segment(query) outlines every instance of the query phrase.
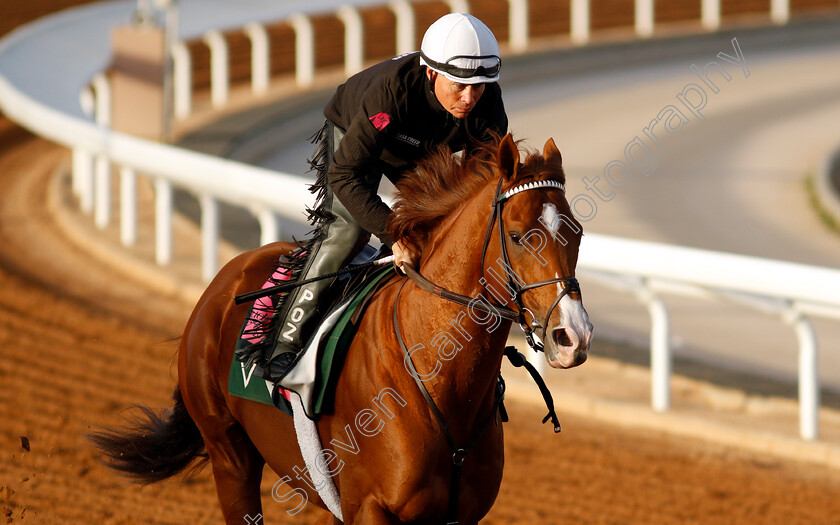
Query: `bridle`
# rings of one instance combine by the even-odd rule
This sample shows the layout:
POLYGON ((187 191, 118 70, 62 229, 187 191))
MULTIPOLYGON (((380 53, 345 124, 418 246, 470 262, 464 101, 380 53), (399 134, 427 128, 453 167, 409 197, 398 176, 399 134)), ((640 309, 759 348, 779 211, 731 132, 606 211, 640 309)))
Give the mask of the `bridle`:
MULTIPOLYGON (((579 282, 573 277, 560 277, 523 285, 513 271, 507 249, 502 213, 504 203, 516 194, 533 189, 552 188, 566 192, 563 183, 551 180, 537 181, 519 185, 501 194, 504 177, 500 177, 494 196, 492 213, 487 228, 481 256, 481 269, 484 276, 484 264, 494 224, 497 223, 503 264, 509 287, 513 292, 512 301, 518 310, 486 302, 477 302, 470 297, 452 292, 434 284, 408 265, 404 268, 407 276, 422 289, 446 300, 483 311, 517 323, 524 332, 529 345, 535 350, 544 351, 543 343, 535 340, 532 327, 542 331, 538 338, 543 341, 550 316, 565 295, 572 292, 580 292, 579 282), (522 298, 524 292, 555 283, 561 283, 561 290, 549 309, 543 324, 538 323, 533 313, 525 307, 522 298), (530 312, 533 319, 530 326, 526 321, 525 312, 530 312)), ((491 412, 468 444, 459 447, 441 411, 433 399, 416 369, 399 327, 398 318, 398 304, 400 294, 407 281, 403 281, 395 297, 393 312, 395 335, 403 353, 405 364, 443 432, 452 454, 452 478, 450 486, 449 502, 444 519, 445 525, 457 525, 459 490, 462 466, 470 449, 477 444, 498 413, 502 413, 502 420, 507 421, 502 404, 505 389, 502 377, 498 377, 495 392, 496 398, 491 412)), ((553 407, 551 395, 537 372, 514 347, 507 347, 504 352, 515 366, 525 366, 540 388, 549 410, 543 421, 552 420, 555 433, 560 431, 560 425, 553 407)))
POLYGON ((538 351, 544 351, 544 344, 534 339, 534 328, 540 330, 538 336, 540 341, 544 341, 549 319, 555 309, 565 295, 574 292, 581 293, 579 283, 575 277, 559 277, 528 284, 522 284, 511 265, 506 242, 504 224, 502 214, 504 204, 513 196, 529 190, 545 188, 557 188, 565 194, 564 184, 558 181, 551 180, 535 181, 517 186, 501 194, 503 178, 500 179, 496 189, 493 207, 493 212, 489 221, 485 236, 481 259, 482 276, 484 277, 485 259, 492 231, 494 220, 498 227, 498 231, 500 247, 505 274, 508 280, 508 288, 514 292, 511 299, 517 308, 517 322, 524 333, 529 346, 538 351), (524 292, 556 283, 561 283, 561 289, 548 311, 543 323, 539 323, 533 313, 525 307, 522 298, 524 292), (525 312, 530 313, 532 318, 530 326, 525 319, 525 312))
POLYGON ((502 262, 509 290, 514 291, 511 300, 518 309, 514 310, 503 305, 496 305, 484 301, 478 302, 467 296, 455 293, 436 285, 409 266, 404 267, 408 277, 423 289, 446 300, 482 311, 517 323, 523 332, 530 347, 536 351, 544 351, 545 335, 550 317, 564 296, 573 292, 581 293, 579 283, 575 277, 559 277, 528 284, 524 284, 513 270, 505 241, 505 232, 502 214, 504 204, 513 196, 526 191, 547 188, 558 189, 565 193, 564 183, 552 180, 535 181, 517 186, 503 193, 501 191, 504 178, 500 177, 494 196, 492 207, 493 211, 487 225, 481 256, 482 283, 487 283, 485 275, 485 261, 494 223, 498 225, 498 232, 502 262), (522 297, 525 292, 556 283, 561 283, 561 289, 548 311, 543 322, 538 322, 535 316, 524 304, 522 297), (526 312, 531 314, 532 320, 529 324, 525 316, 526 312))

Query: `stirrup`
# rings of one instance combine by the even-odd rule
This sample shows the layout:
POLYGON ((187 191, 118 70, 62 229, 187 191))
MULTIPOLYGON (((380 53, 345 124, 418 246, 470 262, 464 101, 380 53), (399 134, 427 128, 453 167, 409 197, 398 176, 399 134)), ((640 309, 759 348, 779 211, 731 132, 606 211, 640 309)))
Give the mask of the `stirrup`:
POLYGON ((262 378, 269 381, 276 382, 282 379, 292 369, 300 351, 286 346, 283 351, 274 356, 272 359, 254 371, 262 378))

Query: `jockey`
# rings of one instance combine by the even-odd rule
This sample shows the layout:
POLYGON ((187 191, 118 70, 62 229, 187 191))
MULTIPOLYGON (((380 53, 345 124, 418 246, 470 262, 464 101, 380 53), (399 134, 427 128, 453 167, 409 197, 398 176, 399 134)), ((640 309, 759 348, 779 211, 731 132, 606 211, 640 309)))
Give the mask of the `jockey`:
MULTIPOLYGON (((497 41, 487 26, 470 14, 450 13, 435 21, 424 34, 420 52, 409 53, 375 65, 353 76, 338 88, 324 110, 327 123, 315 137, 319 146, 311 163, 319 177, 311 191, 318 191, 318 204, 309 213, 315 227, 313 239, 290 254, 287 268, 292 272, 292 278, 302 280, 333 272, 344 266, 367 242, 371 233, 394 252, 396 266, 415 265, 421 255, 388 234, 387 225, 391 210, 376 193, 382 174, 394 183, 418 161, 440 145, 448 145, 453 152, 461 151, 470 140, 487 140, 490 132, 506 134, 508 122, 498 81, 501 62, 497 41)), ((322 291, 329 286, 329 280, 321 280, 287 292, 277 318, 277 342, 261 374, 267 379, 278 380, 286 374, 314 328, 312 320, 322 291)))

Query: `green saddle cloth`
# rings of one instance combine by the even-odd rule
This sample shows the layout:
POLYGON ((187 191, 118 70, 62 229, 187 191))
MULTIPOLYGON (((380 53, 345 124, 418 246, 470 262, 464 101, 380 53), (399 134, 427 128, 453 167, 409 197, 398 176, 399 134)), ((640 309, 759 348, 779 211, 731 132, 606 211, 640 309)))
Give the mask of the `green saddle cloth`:
MULTIPOLYGON (((348 351, 369 302, 367 299, 395 272, 391 264, 375 271, 357 288, 357 292, 338 304, 335 308, 347 306, 325 339, 316 347, 308 350, 318 352, 318 363, 314 389, 308 412, 315 416, 331 412, 334 407, 335 389, 348 351)), ((276 407, 292 416, 290 401, 291 392, 268 381, 254 375, 255 364, 247 370, 244 362, 240 361, 235 352, 230 366, 228 389, 231 395, 276 407)), ((329 312, 324 319, 330 317, 329 312)), ((252 318, 250 314, 246 319, 252 318)))

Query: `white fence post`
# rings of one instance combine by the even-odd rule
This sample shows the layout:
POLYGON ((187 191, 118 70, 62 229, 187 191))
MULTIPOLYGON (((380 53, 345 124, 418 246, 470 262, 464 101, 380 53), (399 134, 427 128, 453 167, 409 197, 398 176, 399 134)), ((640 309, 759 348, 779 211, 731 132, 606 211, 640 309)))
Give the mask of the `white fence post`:
POLYGON ((161 132, 161 139, 167 142, 172 140, 173 126, 176 119, 175 112, 175 90, 174 86, 175 78, 173 50, 174 44, 178 39, 179 27, 179 11, 178 0, 158 0, 157 7, 163 11, 164 17, 164 63, 163 92, 163 124, 161 132))
MULTIPOLYGON (((94 219, 95 225, 100 229, 106 228, 110 221, 111 201, 110 162, 105 152, 95 155, 94 168, 94 189, 93 193, 94 219)), ((110 87, 106 75, 99 73, 91 80, 95 96, 95 120, 101 130, 107 130, 111 122, 111 98, 110 87)))
POLYGON ((184 43, 179 41, 174 43, 171 50, 173 65, 174 84, 173 88, 174 92, 174 111, 176 118, 183 119, 189 116, 192 110, 192 61, 188 47, 184 43))
POLYGON ((451 12, 459 12, 469 14, 469 4, 468 0, 449 0, 446 2, 450 8, 451 12))
POLYGON ((173 190, 169 181, 163 178, 158 178, 155 182, 155 253, 156 263, 160 266, 166 266, 172 261, 173 233, 173 190))
POLYGON ((264 25, 256 23, 250 23, 244 27, 244 32, 248 37, 251 43, 252 48, 251 52, 252 90, 255 94, 263 94, 268 90, 270 74, 270 65, 269 40, 268 33, 264 25))
POLYGON ((785 315, 785 320, 794 326, 799 345, 798 366, 798 379, 800 419, 800 435, 803 440, 816 440, 819 433, 819 406, 820 400, 818 368, 818 350, 817 337, 813 326, 808 317, 796 312, 791 312, 785 315))
POLYGON ((211 99, 213 107, 221 107, 225 105, 228 99, 230 78, 229 71, 229 54, 227 42, 220 31, 212 30, 205 33, 203 40, 209 47, 211 56, 211 99))
POLYGON ((95 118, 95 98, 92 87, 89 83, 81 89, 79 95, 79 104, 84 114, 92 119, 95 118))
POLYGON ((343 5, 336 13, 337 17, 344 23, 345 29, 344 49, 345 73, 348 77, 362 70, 364 61, 364 36, 363 21, 359 12, 356 8, 350 5, 343 5))
POLYGON ((296 82, 299 87, 306 87, 311 85, 314 80, 315 61, 314 42, 314 29, 311 20, 308 16, 301 14, 296 14, 289 17, 288 21, 295 32, 296 82))
POLYGON ((93 156, 86 150, 80 147, 75 147, 73 150, 72 162, 73 178, 72 186, 80 201, 80 208, 83 213, 88 214, 93 210, 93 196, 94 188, 93 183, 94 179, 93 174, 93 156))
POLYGON ((702 0, 702 4, 701 9, 702 9, 701 18, 703 28, 707 30, 712 31, 719 29, 721 21, 721 0, 702 0))
POLYGON ((654 24, 654 0, 635 0, 635 28, 637 36, 645 38, 650 36, 653 34, 654 24))
MULTIPOLYGON (((93 202, 94 182, 93 167, 94 163, 93 156, 90 152, 76 145, 72 150, 71 184, 73 193, 79 198, 80 211, 88 215, 93 209, 93 202)), ((83 112, 89 117, 95 121, 96 117, 96 97, 92 87, 89 83, 81 91, 79 95, 79 102, 83 112)))
POLYGON ((415 21, 414 10, 411 4, 408 0, 394 0, 389 3, 390 9, 395 13, 396 19, 396 55, 412 52, 416 49, 415 34, 415 21))
POLYGON ((120 219, 120 233, 121 243, 125 246, 133 246, 137 240, 137 206, 136 173, 134 169, 127 166, 123 166, 120 171, 120 208, 121 212, 120 219))
POLYGON ((109 127, 111 123, 111 96, 110 87, 106 74, 100 73, 93 77, 91 84, 94 91, 94 117, 97 124, 102 127, 109 127))
POLYGON ((205 194, 200 197, 201 215, 201 255, 202 279, 206 282, 210 282, 213 278, 218 270, 219 264, 219 205, 217 200, 210 195, 205 194))
POLYGON ((260 227, 260 246, 265 245, 280 240, 281 233, 277 218, 273 211, 267 208, 262 208, 256 214, 260 227))
POLYGON ((784 24, 788 22, 790 14, 790 0, 771 0, 771 20, 777 24, 784 24))
POLYGON ((510 35, 509 42, 512 50, 516 52, 523 52, 528 48, 529 32, 529 23, 528 0, 509 0, 509 27, 510 35))
POLYGON ((651 354, 651 402, 653 410, 660 412, 667 411, 670 407, 670 381, 672 365, 672 361, 669 343, 670 334, 669 319, 667 308, 663 300, 646 287, 639 292, 640 299, 646 304, 651 320, 650 348, 651 354))
POLYGON ((571 25, 570 30, 570 36, 573 43, 577 45, 585 44, 589 41, 590 35, 590 0, 571 0, 570 10, 571 8, 570 21, 571 25))
POLYGON ((111 214, 111 175, 110 170, 111 166, 108 157, 103 154, 98 154, 95 159, 94 194, 94 221, 97 228, 102 229, 106 228, 110 222, 111 214))

